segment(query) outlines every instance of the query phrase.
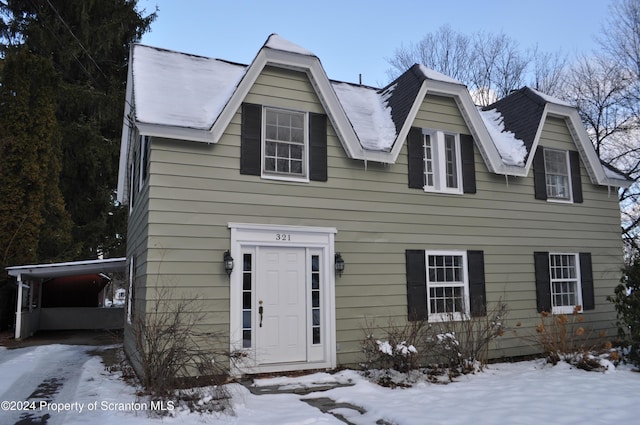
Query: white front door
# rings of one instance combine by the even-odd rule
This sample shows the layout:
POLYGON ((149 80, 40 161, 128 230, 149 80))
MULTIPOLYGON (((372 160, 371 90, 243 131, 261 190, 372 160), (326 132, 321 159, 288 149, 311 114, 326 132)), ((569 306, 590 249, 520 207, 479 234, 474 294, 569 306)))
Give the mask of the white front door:
POLYGON ((306 292, 307 288, 306 279, 306 252, 304 248, 273 247, 259 247, 258 254, 256 281, 256 355, 260 364, 297 362, 307 361, 307 311, 306 292))
POLYGON ((335 281, 333 273, 333 251, 335 228, 230 223, 231 233, 231 256, 236 259, 236 266, 230 276, 230 350, 242 354, 232 367, 235 374, 336 367, 335 310, 335 281))

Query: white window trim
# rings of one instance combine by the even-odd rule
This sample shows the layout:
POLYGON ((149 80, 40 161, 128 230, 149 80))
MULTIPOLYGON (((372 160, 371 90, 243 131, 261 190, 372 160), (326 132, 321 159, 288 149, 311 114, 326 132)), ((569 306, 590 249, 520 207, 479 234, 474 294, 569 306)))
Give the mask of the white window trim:
MULTIPOLYGON (((556 252, 549 252, 549 275, 551 300, 552 314, 573 314, 576 306, 583 306, 582 293, 582 281, 581 272, 580 255, 576 253, 556 252), (575 258, 576 276, 576 298, 577 304, 569 306, 554 306, 554 296, 553 285, 555 281, 562 281, 575 280, 573 279, 553 279, 551 269, 551 257, 555 255, 573 256, 575 258)), ((580 313, 584 310, 581 307, 580 313)))
POLYGON ((449 251, 429 250, 425 250, 425 257, 426 281, 426 299, 428 315, 428 321, 433 322, 459 321, 466 320, 470 317, 470 301, 468 267, 467 251, 459 251, 453 250, 449 251), (437 284, 431 285, 429 278, 429 256, 462 256, 463 283, 464 313, 431 313, 430 287, 444 287, 453 285, 441 284, 437 284))
POLYGON ((573 191, 571 175, 571 166, 569 156, 569 151, 561 149, 549 148, 545 147, 543 151, 553 151, 563 153, 565 157, 565 161, 567 172, 567 189, 569 196, 568 198, 551 197, 547 189, 547 165, 546 158, 543 154, 544 159, 545 171, 545 189, 547 196, 547 201, 554 203, 573 203, 573 191))
POLYGON ((134 279, 135 274, 134 263, 134 257, 132 256, 129 262, 129 285, 127 297, 127 323, 131 325, 132 324, 133 306, 133 302, 136 300, 132 298, 133 293, 134 279))
POLYGON ((135 163, 135 153, 134 158, 130 164, 129 169, 129 211, 130 215, 133 211, 135 202, 137 197, 134 192, 135 188, 135 170, 136 172, 135 163))
POLYGON ((141 192, 145 182, 143 171, 144 166, 147 159, 147 154, 146 150, 147 150, 148 136, 139 135, 140 141, 139 145, 140 147, 139 158, 140 158, 138 170, 139 179, 138 180, 138 192, 141 192))
POLYGON ((307 112, 271 106, 263 106, 262 111, 261 148, 261 178, 274 180, 300 182, 309 182, 309 168, 310 164, 309 157, 309 115, 307 112), (303 169, 304 171, 302 175, 288 174, 280 174, 269 172, 264 169, 265 162, 266 140, 266 116, 267 110, 272 110, 289 112, 297 114, 302 114, 304 119, 303 127, 304 135, 303 160, 303 169))
POLYGON ((434 185, 430 186, 426 184, 426 168, 423 166, 423 172, 425 183, 423 188, 425 192, 443 193, 452 194, 463 194, 462 161, 460 137, 459 134, 454 133, 428 129, 423 129, 423 165, 426 160, 425 156, 426 136, 429 136, 432 144, 432 154, 434 181, 434 185), (456 156, 456 172, 457 188, 450 188, 446 186, 446 159, 445 136, 454 136, 455 140, 456 156))

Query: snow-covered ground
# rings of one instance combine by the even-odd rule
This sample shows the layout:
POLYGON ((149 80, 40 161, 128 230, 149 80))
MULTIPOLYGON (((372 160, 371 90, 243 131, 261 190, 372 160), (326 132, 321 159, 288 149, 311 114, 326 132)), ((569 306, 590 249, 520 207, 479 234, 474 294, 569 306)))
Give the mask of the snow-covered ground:
POLYGON ((142 424, 276 424, 280 425, 343 424, 339 419, 310 405, 302 400, 324 397, 361 407, 365 413, 341 407, 336 410, 354 424, 374 424, 379 420, 392 424, 534 424, 637 424, 637 397, 640 392, 640 374, 623 365, 605 372, 587 372, 573 368, 563 362, 554 367, 538 361, 493 364, 487 367, 484 372, 459 377, 451 384, 420 383, 411 388, 386 388, 370 383, 357 372, 348 370, 333 374, 319 373, 300 377, 263 379, 256 382, 259 387, 276 385, 291 389, 331 383, 353 384, 307 394, 271 394, 255 395, 239 384, 227 385, 236 415, 214 414, 205 415, 173 409, 173 416, 156 419, 149 419, 150 402, 136 396, 136 388, 128 385, 115 373, 106 371, 100 357, 90 355, 86 352, 96 347, 57 345, 48 345, 11 350, 0 347, 0 424, 22 423, 135 425, 142 424), (25 411, 25 403, 33 409, 25 411))

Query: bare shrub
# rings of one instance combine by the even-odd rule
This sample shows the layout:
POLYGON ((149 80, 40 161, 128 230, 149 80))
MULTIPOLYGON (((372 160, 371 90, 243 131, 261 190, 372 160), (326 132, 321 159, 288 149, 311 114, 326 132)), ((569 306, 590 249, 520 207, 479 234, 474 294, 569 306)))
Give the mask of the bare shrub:
POLYGON ((410 321, 398 326, 390 320, 386 328, 377 328, 370 322, 364 326, 365 337, 362 342, 364 361, 362 365, 367 371, 378 368, 404 373, 420 369, 428 375, 440 375, 445 368, 450 378, 458 374, 472 371, 486 363, 490 342, 504 334, 505 330, 504 320, 507 314, 507 305, 500 301, 493 306, 486 316, 476 317, 462 316, 464 320, 453 320, 453 315, 445 322, 410 321), (376 337, 376 332, 381 337, 376 337))
POLYGON ((564 361, 577 367, 589 371, 595 370, 599 371, 606 370, 609 366, 609 361, 616 363, 619 359, 617 351, 612 348, 612 344, 604 339, 606 335, 602 332, 594 337, 592 329, 584 324, 584 317, 581 313, 581 306, 576 306, 571 314, 561 314, 553 315, 544 311, 540 314, 539 321, 536 326, 534 338, 532 338, 546 358, 547 362, 556 365, 559 361, 564 361))
POLYGON ((505 319, 508 313, 508 305, 500 300, 491 307, 485 316, 467 317, 462 320, 453 320, 453 318, 433 325, 439 330, 434 334, 438 344, 434 344, 435 353, 449 368, 457 370, 462 373, 468 372, 487 363, 490 343, 505 334, 505 319))
POLYGON ((375 338, 372 324, 367 324, 365 331, 365 337, 362 343, 362 349, 365 356, 364 369, 370 369, 375 368, 392 369, 399 372, 407 372, 422 366, 420 362, 421 355, 424 351, 424 344, 427 339, 428 325, 427 321, 411 321, 401 325, 396 325, 390 320, 385 330, 386 334, 382 339, 375 338))
MULTIPOLYGON (((166 398, 170 396, 177 396, 180 403, 182 393, 175 390, 189 386, 211 386, 209 394, 218 400, 226 400, 230 398, 222 385, 227 381, 229 361, 231 356, 216 333, 200 331, 198 324, 204 319, 203 305, 197 297, 187 298, 173 297, 173 290, 166 288, 159 288, 156 292, 154 301, 148 304, 145 312, 135 315, 132 322, 132 327, 135 343, 134 359, 141 368, 140 379, 146 392, 154 398, 166 398)), ((221 410, 230 407, 226 404, 221 410)))

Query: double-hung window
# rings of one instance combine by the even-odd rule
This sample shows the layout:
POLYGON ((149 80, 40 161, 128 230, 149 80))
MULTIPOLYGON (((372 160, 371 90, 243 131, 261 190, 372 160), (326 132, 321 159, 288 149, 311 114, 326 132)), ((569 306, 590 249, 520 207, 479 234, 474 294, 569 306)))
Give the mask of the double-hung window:
POLYGON ((469 312, 469 296, 466 251, 426 251, 427 281, 427 303, 429 319, 438 321, 453 320, 462 320, 469 312))
POLYGON ((461 152, 459 135, 429 130, 423 134, 424 166, 424 189, 427 191, 432 191, 452 193, 462 193, 462 175, 461 152))
POLYGON ((547 199, 566 201, 571 201, 571 184, 568 151, 544 148, 544 158, 546 182, 547 199))
POLYGON ((594 289, 594 278, 590 253, 570 253, 534 252, 534 258, 536 281, 536 291, 537 307, 539 312, 545 311, 555 314, 571 314, 577 306, 581 310, 591 310, 595 308, 594 289))
POLYGON ((307 128, 305 113, 275 108, 264 108, 263 151, 263 175, 274 177, 288 177, 298 179, 306 179, 308 167, 307 128))
POLYGON ((534 171, 534 187, 536 199, 568 203, 583 203, 580 163, 580 156, 578 152, 539 146, 534 155, 533 165, 534 171))
POLYGON ((582 305, 581 294, 581 285, 579 259, 577 254, 559 254, 551 253, 549 256, 549 267, 551 291, 552 312, 559 314, 568 314, 572 313, 575 307, 582 305))

